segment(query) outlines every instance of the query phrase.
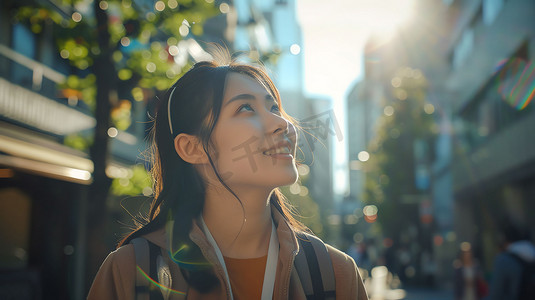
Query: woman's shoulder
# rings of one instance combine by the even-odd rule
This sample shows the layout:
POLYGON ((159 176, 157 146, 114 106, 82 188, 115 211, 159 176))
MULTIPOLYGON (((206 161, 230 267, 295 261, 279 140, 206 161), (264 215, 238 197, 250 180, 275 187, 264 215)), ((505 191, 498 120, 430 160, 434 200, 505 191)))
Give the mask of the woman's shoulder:
POLYGON ((357 267, 356 264, 353 259, 350 256, 336 248, 328 244, 325 244, 326 247, 328 252, 329 253, 333 264, 333 268, 337 269, 337 267, 341 271, 349 272, 350 273, 354 274, 357 267))
POLYGON ((110 259, 115 264, 119 266, 126 264, 130 265, 131 263, 135 261, 135 257, 134 246, 131 244, 125 244, 113 251, 109 254, 106 260, 110 259))
POLYGON ((128 244, 123 246, 108 254, 108 255, 102 264, 94 280, 87 299, 132 299, 134 288, 135 276, 136 272, 135 255, 133 245, 128 244))
POLYGON ((367 296, 364 285, 356 264, 350 256, 343 252, 327 244, 325 244, 331 259, 335 275, 337 299, 367 299, 367 296))

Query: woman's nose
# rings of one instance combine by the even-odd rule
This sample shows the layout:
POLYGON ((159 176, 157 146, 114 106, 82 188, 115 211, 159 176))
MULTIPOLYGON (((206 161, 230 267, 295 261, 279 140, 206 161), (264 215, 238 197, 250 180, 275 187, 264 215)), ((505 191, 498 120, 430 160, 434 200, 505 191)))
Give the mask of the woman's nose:
POLYGON ((268 121, 267 128, 268 133, 276 133, 280 132, 283 133, 288 131, 288 122, 285 118, 280 115, 275 114, 271 113, 268 117, 268 121))

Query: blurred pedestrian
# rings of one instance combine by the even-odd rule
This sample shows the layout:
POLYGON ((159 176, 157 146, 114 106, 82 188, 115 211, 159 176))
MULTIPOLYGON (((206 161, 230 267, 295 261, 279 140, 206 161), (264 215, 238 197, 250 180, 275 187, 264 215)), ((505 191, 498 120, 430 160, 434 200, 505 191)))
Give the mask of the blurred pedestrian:
POLYGON ((232 61, 228 56, 224 64, 206 61, 197 63, 174 84, 159 105, 153 129, 154 164, 152 171, 155 195, 151 206, 149 222, 132 233, 120 243, 120 247, 106 258, 93 283, 88 299, 133 299, 141 296, 170 299, 302 299, 310 297, 334 296, 338 299, 368 299, 353 258, 305 233, 306 229, 292 217, 284 197, 277 187, 293 184, 298 178, 296 163, 296 131, 291 118, 283 111, 279 94, 270 78, 261 68, 232 61), (313 294, 306 296, 305 290, 318 280, 317 273, 328 273, 324 266, 335 272, 327 281, 336 283, 334 290, 323 290, 323 286, 313 285, 313 294), (318 272, 309 271, 310 282, 301 282, 303 273, 297 274, 294 261, 298 264, 296 254, 318 272), (297 234, 302 239, 307 237, 316 243, 298 241, 297 234), (138 248, 130 242, 148 244, 145 248, 138 248), (298 254, 299 250, 306 252, 306 257, 298 254))
POLYGON ((456 300, 475 300, 482 299, 488 295, 488 283, 485 281, 477 260, 474 258, 471 244, 467 242, 461 243, 458 258, 454 263, 455 270, 454 277, 454 295, 456 300))
POLYGON ((504 251, 497 255, 494 262, 490 292, 490 300, 507 299, 535 299, 535 246, 530 240, 530 235, 528 230, 519 228, 511 224, 507 224, 503 230, 503 236, 504 240, 501 247, 504 251))
POLYGON ((371 269, 371 263, 370 256, 369 256, 367 244, 363 241, 359 243, 355 242, 354 241, 347 251, 347 254, 351 256, 355 261, 359 267, 364 269, 368 271, 368 273, 371 269))

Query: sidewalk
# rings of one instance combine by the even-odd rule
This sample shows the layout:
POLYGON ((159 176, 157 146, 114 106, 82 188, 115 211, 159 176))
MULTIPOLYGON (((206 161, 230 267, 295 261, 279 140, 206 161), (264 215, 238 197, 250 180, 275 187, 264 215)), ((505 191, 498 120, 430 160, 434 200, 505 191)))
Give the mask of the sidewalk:
POLYGON ((453 292, 448 290, 443 290, 424 288, 406 288, 406 297, 403 299, 410 300, 453 300, 453 292))

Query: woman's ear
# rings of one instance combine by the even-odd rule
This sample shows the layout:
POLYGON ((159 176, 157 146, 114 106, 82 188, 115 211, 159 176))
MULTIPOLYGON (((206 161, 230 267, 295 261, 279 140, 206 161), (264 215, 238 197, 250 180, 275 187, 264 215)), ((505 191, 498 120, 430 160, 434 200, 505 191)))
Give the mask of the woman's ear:
POLYGON ((202 144, 196 136, 183 133, 181 133, 175 137, 174 142, 175 150, 180 157, 185 161, 191 164, 204 164, 208 162, 207 156, 203 149, 202 144))

